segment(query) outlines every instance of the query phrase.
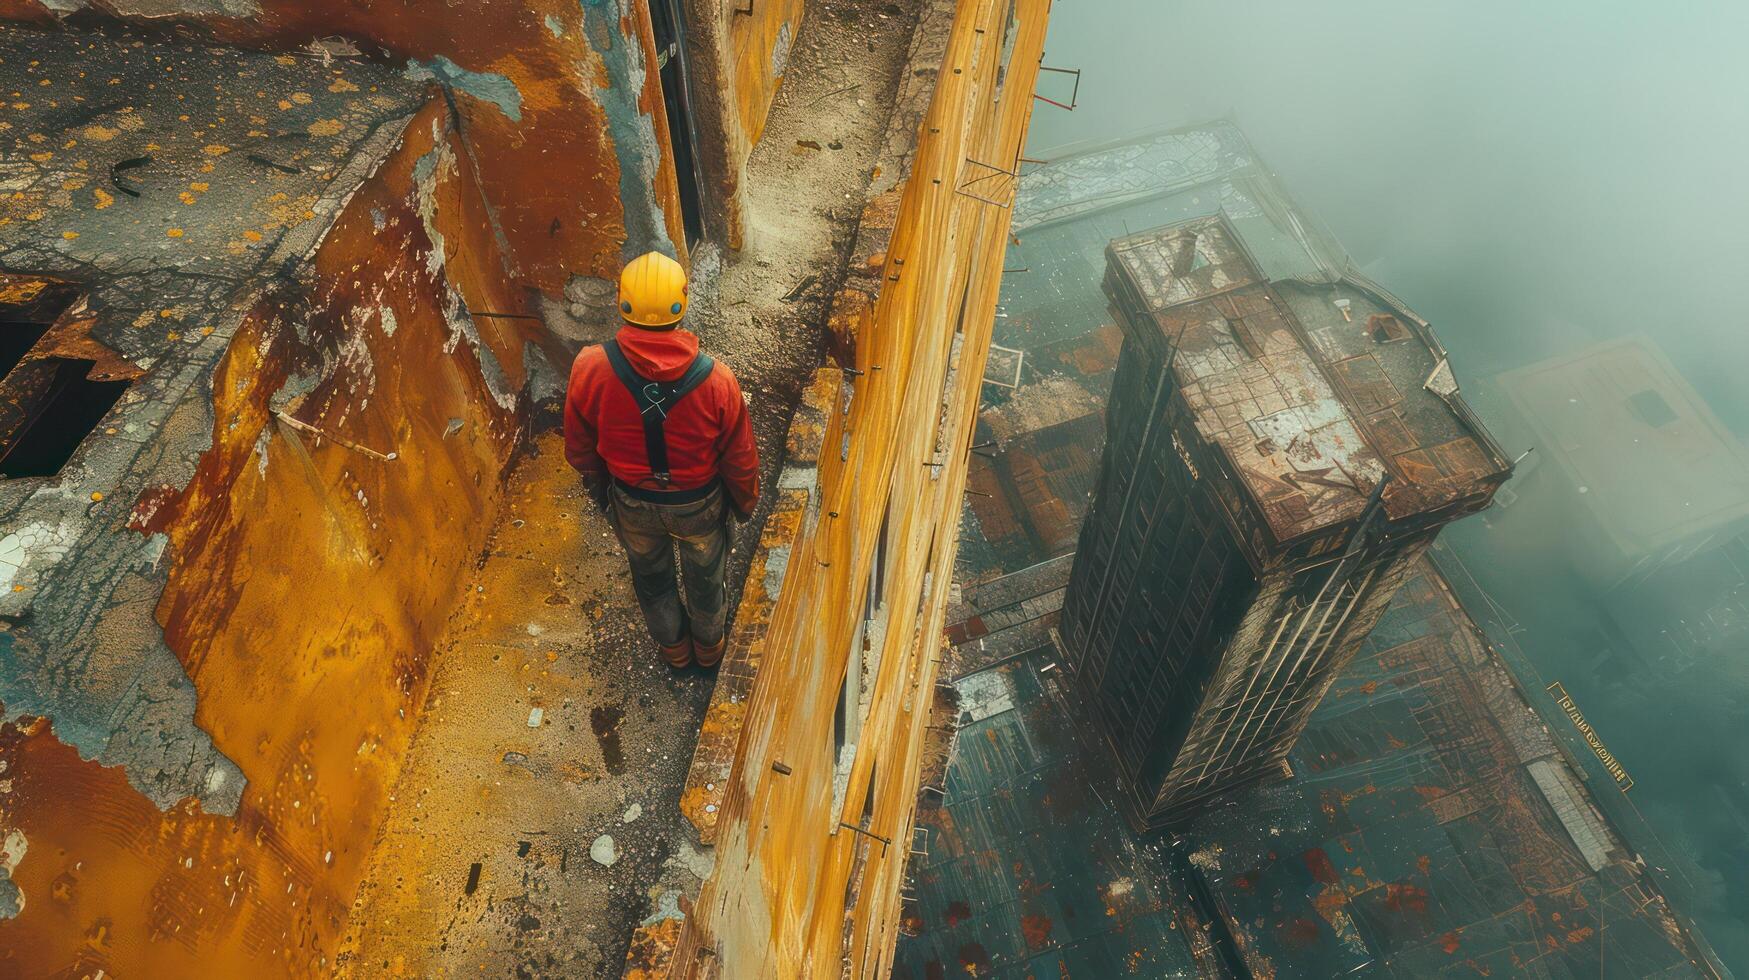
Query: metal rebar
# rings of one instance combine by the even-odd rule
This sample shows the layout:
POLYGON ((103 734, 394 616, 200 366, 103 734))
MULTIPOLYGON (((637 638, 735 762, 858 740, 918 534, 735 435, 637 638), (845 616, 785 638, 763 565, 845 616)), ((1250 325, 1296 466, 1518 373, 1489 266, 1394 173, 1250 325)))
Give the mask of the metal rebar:
POLYGON ((873 833, 860 827, 841 820, 840 826, 846 829, 850 829, 854 832, 881 842, 883 845, 883 857, 891 843, 890 839, 881 836, 873 833))

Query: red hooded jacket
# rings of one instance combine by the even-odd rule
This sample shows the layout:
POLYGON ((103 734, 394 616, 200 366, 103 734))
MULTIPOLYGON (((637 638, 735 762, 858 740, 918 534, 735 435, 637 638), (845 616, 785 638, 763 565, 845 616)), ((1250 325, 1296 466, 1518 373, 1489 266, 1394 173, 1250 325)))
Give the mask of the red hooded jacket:
MULTIPOLYGON (((758 457, 745 401, 732 371, 719 360, 708 378, 675 406, 664 422, 670 469, 670 490, 694 489, 721 477, 732 508, 742 516, 751 514, 758 500, 758 457)), ((593 487, 611 476, 634 486, 655 487, 646 453, 642 423, 635 399, 615 374, 601 345, 590 345, 577 354, 570 373, 564 417, 566 459, 593 487)), ((643 377, 660 382, 679 379, 698 353, 698 337, 684 329, 652 330, 623 325, 615 337, 628 362, 643 377)))

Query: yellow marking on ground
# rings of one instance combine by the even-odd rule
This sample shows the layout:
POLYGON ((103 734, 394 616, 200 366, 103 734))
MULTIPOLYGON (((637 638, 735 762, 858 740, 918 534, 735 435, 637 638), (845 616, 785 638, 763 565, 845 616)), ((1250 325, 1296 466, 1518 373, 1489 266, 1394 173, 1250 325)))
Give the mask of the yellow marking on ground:
POLYGON ((1565 690, 1561 682, 1556 681, 1546 688, 1567 715, 1588 745, 1624 794, 1633 787, 1634 781, 1603 743, 1600 737, 1585 719, 1572 698, 1565 690))

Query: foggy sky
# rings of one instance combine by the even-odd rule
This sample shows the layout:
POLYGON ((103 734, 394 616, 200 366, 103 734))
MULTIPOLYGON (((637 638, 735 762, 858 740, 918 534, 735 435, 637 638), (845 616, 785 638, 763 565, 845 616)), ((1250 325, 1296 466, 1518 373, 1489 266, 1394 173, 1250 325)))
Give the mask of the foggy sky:
MULTIPOLYGON (((1083 68, 1079 107, 1072 114, 1038 102, 1031 137, 1031 152, 1078 140, 1107 139, 1147 128, 1184 125, 1231 113, 1302 206, 1324 221, 1362 267, 1434 323, 1471 378, 1543 356, 1589 338, 1643 331, 1654 336, 1738 434, 1749 432, 1749 394, 1734 376, 1749 360, 1749 95, 1749 4, 1544 0, 1527 3, 1388 0, 1238 2, 1154 0, 1063 0, 1054 11, 1045 65, 1083 68)), ((1045 75, 1040 92, 1066 96, 1067 77, 1045 75)))

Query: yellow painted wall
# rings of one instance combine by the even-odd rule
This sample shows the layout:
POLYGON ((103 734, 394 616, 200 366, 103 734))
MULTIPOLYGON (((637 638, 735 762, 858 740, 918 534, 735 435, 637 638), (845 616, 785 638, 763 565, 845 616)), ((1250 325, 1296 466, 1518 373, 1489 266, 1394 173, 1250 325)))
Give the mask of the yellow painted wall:
POLYGON ((522 321, 479 321, 483 355, 452 331, 454 307, 517 308, 441 100, 414 117, 398 150, 348 202, 314 259, 314 279, 302 296, 268 295, 246 317, 215 374, 213 442, 188 489, 141 503, 134 531, 168 533, 169 583, 162 594, 121 595, 119 601, 157 602, 157 617, 198 692, 197 722, 250 781, 235 817, 204 814, 190 801, 162 814, 120 772, 83 761, 43 722, 0 728, 0 758, 13 791, 0 795, 0 827, 21 831, 30 847, 12 875, 28 899, 20 916, 0 922, 0 976, 254 977, 324 975, 425 693, 425 658, 481 542, 520 419, 482 380, 481 358, 495 359, 512 389, 524 380, 522 321), (294 438, 269 417, 269 399, 293 373, 330 366, 314 388, 287 407, 297 420, 350 442, 398 456, 386 462, 304 433, 294 438), (423 183, 415 175, 422 158, 431 169, 423 183))
MULTIPOLYGON (((834 419, 825 444, 845 449, 822 454, 818 506, 791 550, 717 826, 715 871, 702 888, 679 944, 672 975, 730 978, 884 976, 897 936, 899 892, 914 814, 921 754, 931 704, 969 452, 1009 225, 1009 210, 957 192, 967 178, 964 160, 1016 161, 1024 141, 1050 0, 1022 0, 1015 6, 1015 43, 1004 86, 997 85, 1010 0, 960 0, 946 57, 895 217, 880 295, 856 328, 857 369, 848 415, 834 419), (886 568, 888 617, 863 728, 840 811, 833 808, 833 716, 884 521, 893 541, 886 568), (871 785, 875 804, 864 834, 838 828, 841 822, 859 824, 871 785)), ((986 183, 977 189, 986 198, 1013 193, 986 183)))

